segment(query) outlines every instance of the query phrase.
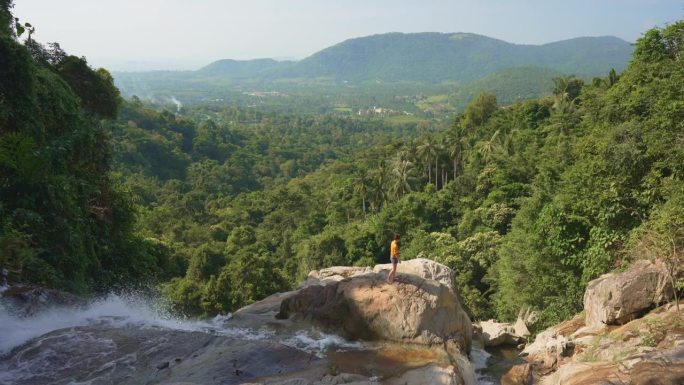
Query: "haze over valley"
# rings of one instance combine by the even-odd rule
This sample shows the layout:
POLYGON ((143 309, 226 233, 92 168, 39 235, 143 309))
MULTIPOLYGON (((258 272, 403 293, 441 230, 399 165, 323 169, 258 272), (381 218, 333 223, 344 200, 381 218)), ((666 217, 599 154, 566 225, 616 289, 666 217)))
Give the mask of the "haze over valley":
POLYGON ((186 103, 217 101, 242 105, 276 106, 283 103, 272 99, 286 95, 301 99, 315 94, 311 111, 351 111, 355 113, 374 107, 409 113, 434 113, 436 108, 448 112, 459 111, 479 92, 486 91, 494 93, 505 104, 550 94, 555 76, 574 75, 588 80, 596 76, 604 76, 612 69, 620 71, 626 67, 632 52, 632 44, 615 37, 583 37, 541 45, 517 45, 471 33, 419 33, 413 34, 391 33, 347 40, 316 53, 300 61, 278 61, 271 59, 259 59, 244 61, 225 59, 214 62, 194 71, 114 72, 115 82, 124 95, 160 102, 176 98, 186 103), (374 96, 377 105, 367 105, 358 102, 374 96), (328 99, 322 104, 320 94, 328 99))

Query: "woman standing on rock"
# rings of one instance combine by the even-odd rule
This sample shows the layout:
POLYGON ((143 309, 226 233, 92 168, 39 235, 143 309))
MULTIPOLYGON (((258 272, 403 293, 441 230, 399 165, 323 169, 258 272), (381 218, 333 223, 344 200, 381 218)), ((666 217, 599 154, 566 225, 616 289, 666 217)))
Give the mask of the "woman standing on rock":
POLYGON ((392 269, 388 276, 387 280, 388 284, 393 282, 396 275, 396 271, 400 256, 399 247, 399 234, 394 233, 390 248, 390 257, 392 265, 392 269))

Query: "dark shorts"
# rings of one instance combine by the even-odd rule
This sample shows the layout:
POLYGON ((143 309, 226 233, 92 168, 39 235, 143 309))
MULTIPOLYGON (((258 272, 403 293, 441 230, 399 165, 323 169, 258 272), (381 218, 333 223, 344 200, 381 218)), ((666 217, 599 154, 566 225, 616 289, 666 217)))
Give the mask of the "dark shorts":
POLYGON ((398 264, 398 258, 394 257, 391 257, 391 263, 394 265, 398 264))

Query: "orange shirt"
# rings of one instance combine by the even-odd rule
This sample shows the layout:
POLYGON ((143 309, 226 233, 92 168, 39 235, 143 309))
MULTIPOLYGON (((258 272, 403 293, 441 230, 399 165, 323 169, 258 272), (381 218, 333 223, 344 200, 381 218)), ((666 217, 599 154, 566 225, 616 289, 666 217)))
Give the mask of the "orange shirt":
POLYGON ((393 240, 391 243, 391 245, 390 256, 393 258, 399 258, 399 247, 398 242, 397 240, 393 240))

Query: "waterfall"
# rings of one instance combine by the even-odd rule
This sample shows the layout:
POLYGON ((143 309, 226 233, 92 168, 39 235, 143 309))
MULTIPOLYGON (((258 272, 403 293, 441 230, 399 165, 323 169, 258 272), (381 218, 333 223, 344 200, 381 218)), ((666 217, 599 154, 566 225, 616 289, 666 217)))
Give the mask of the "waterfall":
POLYGON ((176 330, 191 331, 206 331, 216 327, 216 323, 222 319, 219 317, 211 321, 185 320, 171 316, 156 300, 132 295, 116 295, 112 294, 81 307, 55 307, 49 308, 27 317, 19 316, 0 301, 0 355, 6 354, 15 347, 25 343, 32 339, 56 330, 73 327, 84 326, 104 322, 110 324, 112 328, 134 325, 141 327, 156 327, 176 330))

